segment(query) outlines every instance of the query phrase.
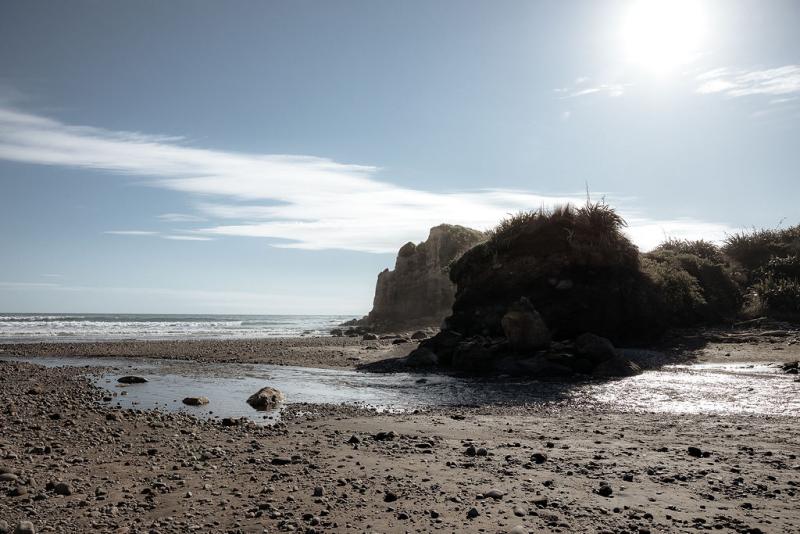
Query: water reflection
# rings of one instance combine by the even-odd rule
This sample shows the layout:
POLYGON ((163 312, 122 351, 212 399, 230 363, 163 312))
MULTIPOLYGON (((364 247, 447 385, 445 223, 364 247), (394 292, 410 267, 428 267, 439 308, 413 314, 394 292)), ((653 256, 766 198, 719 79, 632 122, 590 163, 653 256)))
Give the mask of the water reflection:
POLYGON ((108 369, 95 378, 95 384, 111 392, 113 404, 127 408, 179 410, 210 417, 248 417, 261 421, 279 417, 278 412, 257 412, 245 403, 248 396, 267 384, 284 392, 288 402, 330 404, 346 403, 367 406, 386 411, 403 411, 436 406, 502 404, 600 407, 618 411, 637 412, 774 415, 800 416, 800 384, 773 366, 761 364, 715 364, 671 365, 633 377, 607 382, 564 383, 523 380, 483 380, 428 374, 377 374, 354 371, 251 364, 211 364, 171 360, 103 358, 3 357, 7 360, 25 361, 50 366, 79 366, 102 367, 108 369), (148 383, 126 386, 116 383, 119 376, 137 374, 148 379, 148 383), (181 401, 184 397, 201 395, 209 398, 210 404, 199 407, 184 406, 181 401))

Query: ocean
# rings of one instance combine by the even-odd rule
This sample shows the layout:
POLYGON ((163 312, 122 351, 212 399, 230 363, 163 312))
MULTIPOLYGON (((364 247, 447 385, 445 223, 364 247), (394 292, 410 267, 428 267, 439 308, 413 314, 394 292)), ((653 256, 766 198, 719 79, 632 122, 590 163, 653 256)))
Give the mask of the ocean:
POLYGON ((0 343, 33 342, 135 340, 194 339, 241 339, 328 335, 330 330, 353 316, 331 315, 206 315, 154 314, 82 314, 0 313, 0 343))

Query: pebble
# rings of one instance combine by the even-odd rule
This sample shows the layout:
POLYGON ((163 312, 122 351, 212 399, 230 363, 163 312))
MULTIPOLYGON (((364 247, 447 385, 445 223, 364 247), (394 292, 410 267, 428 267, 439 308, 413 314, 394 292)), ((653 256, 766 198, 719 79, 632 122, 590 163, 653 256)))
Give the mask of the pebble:
POLYGON ((467 518, 472 519, 477 518, 480 514, 480 513, 477 509, 473 507, 467 512, 467 518))
POLYGON ((14 531, 14 534, 35 534, 36 530, 32 522, 28 521, 20 521, 17 525, 14 531))

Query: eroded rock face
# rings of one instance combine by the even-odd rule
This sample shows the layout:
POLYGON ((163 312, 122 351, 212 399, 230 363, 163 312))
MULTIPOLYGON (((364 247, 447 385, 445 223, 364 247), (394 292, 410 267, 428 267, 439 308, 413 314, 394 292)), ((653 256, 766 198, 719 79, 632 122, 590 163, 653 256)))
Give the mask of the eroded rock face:
POLYGON ((438 327, 451 310, 455 295, 455 284, 450 281, 447 269, 451 262, 459 257, 468 249, 483 240, 484 233, 460 226, 444 224, 431 229, 427 240, 419 244, 407 243, 399 250, 394 270, 384 270, 378 277, 372 311, 360 322, 377 331, 412 329, 431 326, 438 327))

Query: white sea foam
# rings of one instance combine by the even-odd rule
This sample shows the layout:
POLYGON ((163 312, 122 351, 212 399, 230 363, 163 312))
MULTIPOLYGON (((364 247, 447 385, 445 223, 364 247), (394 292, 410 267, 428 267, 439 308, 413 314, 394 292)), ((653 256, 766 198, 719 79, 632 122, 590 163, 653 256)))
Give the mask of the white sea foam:
POLYGON ((88 341, 134 339, 219 339, 262 338, 325 335, 335 326, 352 317, 333 315, 166 315, 144 314, 0 314, 0 343, 46 341, 88 341))

